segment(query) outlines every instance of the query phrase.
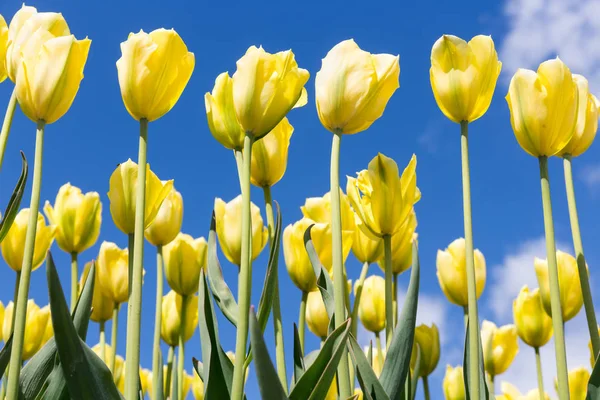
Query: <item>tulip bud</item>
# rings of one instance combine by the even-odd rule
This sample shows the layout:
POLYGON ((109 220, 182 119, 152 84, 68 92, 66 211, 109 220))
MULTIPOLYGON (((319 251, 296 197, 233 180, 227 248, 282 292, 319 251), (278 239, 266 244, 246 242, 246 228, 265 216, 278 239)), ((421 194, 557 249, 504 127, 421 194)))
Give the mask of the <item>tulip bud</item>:
MULTIPOLYGON (((318 223, 331 223, 331 217, 332 213, 331 208, 331 193, 329 192, 320 197, 307 198, 304 205, 301 209, 303 216, 312 220, 318 223)), ((350 205, 347 197, 340 188, 340 207, 342 230, 352 232, 355 230, 356 216, 350 205)))
MULTIPOLYGON (((43 346, 53 335, 51 315, 49 306, 45 306, 41 308, 35 303, 33 299, 29 299, 27 302, 26 321, 22 353, 23 362, 29 359, 39 351, 43 346)), ((6 343, 12 334, 12 328, 13 312, 14 306, 12 300, 5 308, 2 330, 3 341, 6 343)))
MULTIPOLYGON (((228 203, 219 198, 215 199, 214 209, 216 221, 216 229, 221 248, 227 259, 232 263, 239 266, 241 265, 241 250, 242 234, 241 229, 242 207, 242 196, 240 195, 228 203)), ((268 242, 268 229, 264 226, 262 218, 260 214, 260 209, 253 203, 251 203, 252 252, 251 256, 251 260, 255 260, 268 242)))
MULTIPOLYGON (((142 393, 142 398, 148 392, 151 385, 151 381, 152 371, 145 369, 139 368, 139 380, 141 385, 140 389, 142 393)), ((125 376, 126 366, 124 363, 122 370, 122 372, 119 379, 115 382, 118 389, 120 393, 124 395, 125 391, 125 376)), ((185 378, 187 379, 187 373, 185 378)))
POLYGON ((94 245, 98 238, 100 231, 102 208, 98 192, 89 192, 84 195, 80 189, 67 183, 60 188, 55 200, 54 207, 47 201, 44 207, 44 211, 50 223, 56 226, 56 241, 59 247, 64 251, 70 253, 80 253, 94 245))
POLYGON ((192 380, 191 387, 194 398, 194 400, 204 400, 204 391, 205 389, 204 384, 202 380, 197 373, 193 373, 192 376, 192 380))
POLYGON ((209 129, 214 138, 227 148, 231 150, 242 150, 245 136, 245 132, 238 122, 233 103, 233 81, 227 72, 223 72, 216 78, 212 93, 208 92, 205 95, 205 106, 209 129))
MULTIPOLYGON (((424 324, 421 324, 415 328, 415 335, 414 339, 420 350, 420 365, 418 373, 420 377, 428 376, 436 369, 440 356, 440 347, 439 332, 437 327, 434 323, 430 327, 424 324)), ((411 360, 411 368, 416 368, 416 345, 413 349, 411 360)))
MULTIPOLYGON (((96 265, 95 272, 95 279, 93 291, 92 306, 91 320, 99 323, 107 321, 111 319, 115 305, 111 298, 106 297, 103 292, 99 280, 99 270, 98 265, 96 265)), ((89 272, 93 262, 91 261, 86 263, 79 283, 79 287, 80 295, 89 274, 89 272)))
POLYGON ((262 47, 250 46, 244 56, 237 61, 237 69, 232 78, 233 105, 237 119, 243 131, 252 134, 254 138, 258 139, 266 135, 277 126, 290 110, 296 105, 302 94, 304 86, 308 80, 309 74, 307 70, 299 68, 295 59, 294 53, 290 50, 272 54, 265 52, 262 47))
MULTIPOLYGON (((468 305, 468 298, 466 272, 466 257, 465 242, 464 238, 460 238, 453 241, 444 251, 438 250, 436 262, 437 270, 437 276, 442 290, 450 302, 463 307, 468 305)), ((477 298, 480 297, 484 289, 486 281, 486 264, 484 256, 477 248, 474 252, 474 260, 476 283, 476 290, 477 298)))
POLYGON ((252 184, 258 187, 270 187, 277 183, 283 176, 286 170, 288 155, 288 149, 294 129, 287 118, 283 118, 279 124, 267 135, 253 144, 251 162, 251 172, 250 179, 252 184))
POLYGON ((543 346, 551 339, 553 332, 552 320, 544 311, 539 289, 537 288, 530 292, 526 284, 521 290, 518 296, 513 302, 513 315, 517 333, 522 340, 531 347, 538 348, 543 346))
MULTIPOLYGON (((417 224, 416 213, 413 211, 398 232, 391 236, 392 262, 392 274, 397 275, 409 269, 412 265, 412 246, 414 241, 417 240, 418 235, 415 232, 417 224)), ((382 271, 385 271, 385 259, 384 254, 381 254, 378 264, 382 271)))
MULTIPOLYGON (((30 212, 29 208, 23 208, 17 215, 6 236, 0 244, 0 248, 3 257, 8 266, 17 272, 21 271, 23 261, 25 241, 30 212)), ((39 268, 42 264, 52 244, 54 238, 56 227, 52 225, 46 225, 45 220, 42 214, 38 213, 35 238, 35 245, 32 263, 32 270, 39 268)))
MULTIPOLYGON (((108 195, 110 202, 110 210, 114 223, 120 230, 126 234, 130 234, 134 233, 135 227, 135 220, 138 165, 129 158, 126 162, 119 164, 111 176, 108 195)), ((164 200, 172 190, 173 186, 173 180, 162 182, 150 169, 150 165, 147 163, 146 172, 146 184, 144 229, 148 228, 155 219, 164 200)))
POLYGON ((386 351, 385 348, 381 349, 381 353, 376 347, 366 346, 362 348, 364 353, 368 358, 369 354, 369 351, 371 351, 371 355, 370 360, 371 366, 376 376, 380 377, 383 367, 386 355, 386 351))
MULTIPOLYGON (((161 312, 162 310, 161 338, 170 346, 177 346, 179 343, 179 338, 181 326, 181 321, 183 302, 184 298, 172 290, 167 295, 163 296, 161 312)), ((191 296, 186 296, 185 313, 184 340, 187 341, 192 337, 198 322, 198 303, 197 296, 193 295, 191 296)))
POLYGON ((359 171, 357 178, 348 177, 347 188, 348 197, 353 208, 360 220, 359 228, 366 234, 375 237, 382 237, 386 235, 392 235, 398 232, 412 212, 413 206, 420 198, 420 192, 416 185, 416 158, 414 154, 400 177, 398 167, 394 160, 380 153, 369 163, 368 170, 359 171))
POLYGON ((512 128, 519 144, 526 152, 535 157, 544 156, 552 156, 558 153, 567 146, 574 134, 577 123, 578 92, 569 68, 558 58, 541 63, 536 72, 524 69, 519 69, 512 78, 506 98, 510 111, 512 128))
MULTIPOLYGON (((563 321, 566 322, 576 316, 581 309, 583 304, 583 300, 577 263, 576 259, 567 253, 558 250, 556 253, 559 285, 560 289, 560 299, 563 321)), ((551 316, 551 308, 548 265, 546 260, 535 258, 534 264, 540 291, 543 307, 547 314, 551 316)))
POLYGON ((512 324, 503 326, 499 328, 492 322, 484 320, 482 324, 481 337, 485 370, 492 376, 496 376, 501 374, 507 370, 518 352, 518 344, 516 327, 512 324))
POLYGON ((321 295, 320 291, 316 290, 308 293, 306 307, 306 322, 310 331, 318 337, 324 340, 328 335, 328 329, 330 320, 321 295))
POLYGON ((447 365, 445 375, 443 381, 443 388, 444 396, 446 400, 464 400, 466 399, 463 370, 462 366, 451 367, 450 365, 447 365))
POLYGON ((104 296, 114 302, 117 306, 127 301, 129 296, 129 270, 128 266, 129 260, 129 253, 127 248, 121 250, 115 243, 104 241, 100 247, 96 267, 98 272, 96 285, 99 285, 104 296))
POLYGON ((2 327, 4 322, 5 309, 4 305, 0 300, 0 327, 2 327))
POLYGON ((183 202, 181 194, 173 188, 166 197, 160 207, 154 220, 145 230, 145 237, 149 242, 155 246, 163 246, 173 241, 181 229, 183 214, 183 202))
POLYGON ((322 61, 322 66, 315 78, 316 102, 319 118, 324 127, 332 132, 339 132, 345 134, 354 134, 365 130, 376 120, 381 117, 390 98, 399 86, 399 76, 400 72, 399 57, 388 54, 372 54, 360 49, 353 39, 341 42, 332 48, 322 61))
MULTIPOLYGON (((590 379, 590 374, 586 368, 582 367, 571 369, 568 373, 569 399, 572 400, 585 400, 587 395, 588 383, 590 379)), ((555 387, 558 392, 558 383, 555 378, 555 387)))
POLYGON ((377 334, 385 328, 385 280, 381 276, 373 275, 365 279, 363 287, 362 296, 359 304, 358 315, 360 320, 366 329, 377 334))
POLYGON ((355 229, 353 234, 352 251, 357 260, 362 263, 368 263, 370 264, 380 259, 384 254, 384 244, 381 238, 374 239, 368 236, 360 229, 355 229))
POLYGON ((562 156, 569 156, 576 157, 584 153, 591 145, 594 140, 598 126, 598 122, 600 111, 600 102, 594 95, 589 92, 589 87, 587 79, 581 75, 573 74, 573 80, 577 86, 578 98, 577 117, 575 129, 573 136, 565 148, 558 153, 562 156))
MULTIPOLYGON (((6 56, 8 40, 8 27, 4 17, 0 14, 0 60, 5 60, 6 56)), ((0 83, 6 79, 7 75, 6 67, 4 62, 0 62, 0 83)))
MULTIPOLYGON (((124 376, 124 367, 125 361, 122 356, 117 354, 114 364, 115 367, 112 373, 114 382, 120 382, 124 376)), ((115 357, 115 353, 113 348, 110 344, 105 344, 104 351, 104 361, 107 366, 113 365, 113 358, 115 357)), ((100 342, 92 347, 92 349, 100 358, 102 353, 100 342)))
POLYGON ((161 28, 148 33, 141 30, 136 34, 130 33, 127 40, 121 43, 122 56, 117 62, 118 78, 122 97, 125 107, 132 117, 137 120, 145 119, 149 121, 154 121, 170 111, 177 102, 189 80, 193 71, 195 63, 194 53, 189 52, 181 37, 173 29, 169 30, 161 28))
POLYGON ((195 239, 190 235, 179 233, 175 239, 165 246, 163 250, 164 254, 165 273, 168 284, 174 291, 183 296, 193 294, 198 291, 200 271, 207 266, 207 241, 202 237, 195 239))
POLYGON ((474 121, 481 117, 489 108, 502 64, 499 59, 491 36, 477 35, 468 42, 458 37, 451 35, 444 35, 435 42, 431 52, 431 59, 430 80, 435 99, 440 110, 451 120, 457 123, 474 121))

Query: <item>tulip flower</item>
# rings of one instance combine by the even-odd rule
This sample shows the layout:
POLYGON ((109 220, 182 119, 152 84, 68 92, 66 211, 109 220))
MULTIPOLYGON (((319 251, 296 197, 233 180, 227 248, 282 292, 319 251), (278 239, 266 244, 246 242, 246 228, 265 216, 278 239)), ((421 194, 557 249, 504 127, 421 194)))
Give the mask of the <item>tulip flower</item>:
POLYGON ((318 290, 308 293, 306 304, 306 322, 310 331, 318 337, 323 340, 328 336, 328 329, 330 320, 321 295, 320 291, 318 290))
POLYGON ((258 141, 254 142, 252 152, 250 180, 252 184, 258 187, 274 186, 283 176, 287 167, 288 149, 294 129, 287 118, 283 118, 279 124, 267 135, 258 141))
MULTIPOLYGON (((438 250, 436 262, 438 280, 443 292, 451 303, 464 307, 468 306, 468 292, 466 284, 466 258, 465 241, 462 237, 453 241, 444 251, 438 250)), ((476 294, 479 299, 484 289, 486 281, 486 264, 484 256, 479 250, 474 251, 475 258, 476 294)))
POLYGON ((447 118, 456 123, 475 121, 485 113, 490 105, 502 64, 498 59, 493 40, 490 36, 479 35, 474 37, 468 42, 458 37, 451 35, 443 35, 434 44, 431 53, 430 81, 437 105, 447 118))
POLYGON ((165 275, 170 287, 176 292, 182 296, 186 296, 197 293, 200 273, 200 271, 207 266, 207 241, 202 237, 195 239, 190 235, 179 233, 176 238, 164 247, 165 275))
MULTIPOLYGON (((320 197, 307 198, 304 205, 301 209, 303 216, 312 220, 318 223, 331 223, 331 193, 329 192, 320 197)), ((342 229, 342 234, 344 237, 344 231, 354 232, 356 230, 355 225, 356 216, 351 207, 347 197, 340 188, 340 198, 342 229)))
MULTIPOLYGON (((392 253, 391 257, 392 263, 392 272, 394 276, 396 276, 410 268, 412 264, 412 246, 413 242, 418 236, 415 232, 417 225, 416 215, 413 211, 403 225, 400 230, 391 236, 391 247, 392 253)), ((382 254, 378 261, 379 266, 384 272, 385 268, 385 260, 382 254)))
POLYGON ((233 81, 227 72, 223 72, 216 78, 214 87, 211 94, 210 92, 205 94, 205 106, 209 129, 214 138, 225 147, 232 150, 243 151, 245 133, 236 116, 233 101, 233 81))
POLYGON ((121 249, 114 243, 105 241, 101 244, 97 260, 98 278, 97 283, 105 296, 115 303, 116 307, 128 300, 129 294, 129 277, 128 265, 129 253, 128 249, 121 249))
POLYGON ((443 389, 445 400, 465 400, 466 398, 464 382, 463 371, 463 367, 461 366, 452 367, 449 365, 447 365, 445 375, 443 381, 443 389))
POLYGON ((521 290, 518 296, 513 302, 513 312, 514 320, 518 335, 526 344, 537 349, 543 346, 549 341, 552 336, 553 331, 551 318, 546 313, 543 308, 540 292, 538 288, 530 291, 526 284, 521 290))
MULTIPOLYGON (((110 202, 110 211, 115 225, 122 231, 127 234, 133 234, 134 230, 137 190, 138 165, 130 159, 125 162, 120 164, 113 173, 110 178, 110 185, 108 195, 110 202)), ((164 182, 159 179, 150 168, 148 163, 146 168, 144 229, 148 228, 156 218, 162 204, 168 195, 172 190, 173 184, 172 180, 164 182)))
MULTIPOLYGON (((183 297, 172 290, 163 297, 162 313, 161 338, 170 346, 177 346, 179 343, 179 338, 182 321, 182 315, 183 297)), ((195 295, 189 297, 185 304, 184 329, 184 338, 186 342, 192 337, 197 325, 198 317, 197 298, 195 295)))
MULTIPOLYGON (((8 266, 18 273, 22 271, 23 262, 25 250, 25 240, 28 228, 28 222, 30 218, 30 208, 23 208, 17 215, 6 236, 0 244, 0 250, 5 261, 8 266)), ((57 228, 53 225, 47 225, 42 214, 38 212, 35 237, 35 246, 33 254, 32 266, 32 270, 39 268, 42 264, 52 244, 55 234, 57 228)))
MULTIPOLYGON (((33 299, 28 299, 26 306, 26 322, 24 339, 24 343, 22 351, 22 358, 25 362, 38 352, 53 335, 52 323, 49 306, 39 307, 33 299)), ((2 330, 3 342, 7 342, 12 333, 13 309, 14 307, 12 300, 5 308, 2 330)))
MULTIPOLYGON (((8 41, 8 27, 4 17, 0 14, 0 60, 5 60, 6 56, 8 41)), ((1 61, 0 66, 0 83, 6 79, 7 75, 5 63, 1 61)))
MULTIPOLYGON (((569 390, 569 400, 585 400, 587 395, 588 383, 590 379, 590 373, 586 368, 582 367, 578 367, 570 370, 568 374, 569 390)), ((559 387, 555 379, 555 388, 559 387)))
MULTIPOLYGON (((560 300, 562 316, 565 323, 577 315, 583 305, 583 301, 579 275, 575 258, 568 254, 559 250, 556 254, 558 270, 558 276, 560 291, 560 300)), ((535 257, 534 264, 538 282, 543 306, 547 314, 551 317, 551 312, 548 263, 546 261, 535 257)))
POLYGON ((549 394, 544 393, 543 398, 540 394, 539 389, 533 389, 528 392, 524 395, 513 385, 507 382, 502 382, 501 387, 502 393, 501 395, 497 395, 494 397, 498 400, 538 400, 542 398, 546 400, 550 400, 549 394))
POLYGON ((323 60, 321 69, 317 74, 315 79, 316 101, 319 118, 324 127, 333 132, 338 132, 344 134, 354 134, 365 130, 376 120, 381 117, 390 98, 399 86, 399 76, 400 72, 399 57, 388 54, 372 54, 360 49, 353 39, 341 42, 332 48, 323 60))
POLYGON ((385 363, 386 350, 381 348, 381 347, 378 343, 377 346, 373 348, 371 346, 367 346, 363 347, 363 351, 368 358, 370 350, 371 354, 371 358, 370 361, 373 371, 377 377, 380 377, 381 373, 383 369, 384 361, 385 363))
POLYGON ((156 215, 153 221, 145 230, 145 237, 153 246, 164 246, 171 242, 177 236, 181 229, 183 214, 183 200, 181 194, 173 188, 171 189, 160 206, 156 215))
POLYGON ((121 355, 115 355, 114 347, 108 344, 98 343, 91 348, 105 363, 110 369, 112 365, 112 371, 113 379, 115 382, 119 382, 123 379, 125 361, 121 355), (104 358, 103 358, 102 354, 104 354, 104 358))
MULTIPOLYGON (((151 385, 152 379, 152 373, 149 369, 139 368, 139 379, 141 386, 140 391, 143 397, 149 390, 149 385, 151 385)), ((123 396, 125 392, 125 373, 126 369, 123 365, 123 371, 120 377, 120 379, 115 382, 118 389, 123 396)))
POLYGON ((380 259, 384 254, 383 240, 379 238, 375 239, 366 235, 361 229, 355 229, 352 244, 352 251, 357 260, 363 264, 370 264, 380 259))
MULTIPOLYGON (((0 327, 2 327, 4 322, 4 318, 5 310, 4 304, 0 301, 0 327)), ((2 339, 1 337, 0 339, 2 339)))
POLYGON ((358 315, 361 322, 366 329, 371 332, 378 333, 385 328, 386 323, 385 312, 385 282, 383 278, 379 276, 374 275, 367 278, 364 283, 362 296, 358 311, 358 315))
POLYGON ((193 373, 192 376, 192 381, 191 385, 192 393, 194 397, 194 400, 204 400, 204 392, 205 388, 204 383, 197 373, 193 373))
MULTIPOLYGON (((96 263, 95 272, 95 281, 92 302, 92 311, 90 319, 95 322, 100 323, 101 334, 103 334, 104 324, 107 321, 111 319, 115 305, 111 298, 107 297, 102 290, 102 288, 99 279, 100 274, 98 265, 96 263)), ((86 263, 83 270, 79 284, 80 293, 83 288, 87 279, 93 262, 86 263)))
MULTIPOLYGON (((434 323, 430 327, 424 324, 421 324, 415 328, 415 343, 419 346, 420 354, 420 364, 419 371, 415 372, 422 378, 427 377, 436 369, 440 356, 440 345, 439 332, 437 327, 434 323)), ((416 352, 413 348, 413 357, 411 357, 411 368, 416 368, 416 352)))
MULTIPOLYGON (((214 205, 216 224, 216 229, 218 237, 223 253, 230 262, 241 267, 241 253, 242 233, 240 230, 240 223, 242 211, 242 197, 241 195, 226 204, 222 199, 217 198, 214 205)), ((251 257, 253 261, 266 246, 268 239, 268 230, 263 224, 263 220, 260 214, 260 209, 253 203, 251 203, 252 233, 252 253, 251 257)))
POLYGON ((481 333, 481 340, 483 352, 484 364, 486 372, 490 375, 492 384, 495 377, 505 372, 513 361, 518 351, 517 331, 515 325, 506 325, 498 328, 493 322, 484 320, 482 324, 481 333))

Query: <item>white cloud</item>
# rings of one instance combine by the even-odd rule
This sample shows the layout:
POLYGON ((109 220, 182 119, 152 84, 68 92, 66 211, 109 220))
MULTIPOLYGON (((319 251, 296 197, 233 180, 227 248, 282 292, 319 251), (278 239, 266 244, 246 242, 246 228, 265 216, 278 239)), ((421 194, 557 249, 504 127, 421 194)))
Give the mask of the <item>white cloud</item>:
POLYGON ((582 168, 580 173, 578 177, 585 183, 587 187, 592 193, 596 193, 600 187, 600 164, 596 164, 594 165, 587 165, 582 168))

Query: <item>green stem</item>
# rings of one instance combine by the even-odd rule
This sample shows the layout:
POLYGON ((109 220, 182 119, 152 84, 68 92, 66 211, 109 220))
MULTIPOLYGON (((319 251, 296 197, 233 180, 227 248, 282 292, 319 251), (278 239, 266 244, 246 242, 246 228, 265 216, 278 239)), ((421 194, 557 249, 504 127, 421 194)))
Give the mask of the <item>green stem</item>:
MULTIPOLYGON (((284 391, 288 392, 286 367, 285 362, 284 338, 283 333, 281 311, 279 290, 278 267, 278 262, 273 266, 274 280, 273 303, 273 323, 276 353, 277 372, 284 391)), ((266 185, 263 189, 270 244, 273 242, 275 233, 275 223, 271 192, 271 187, 266 185)), ((279 252, 279 249, 274 250, 279 252)))
POLYGON ((488 391, 490 394, 494 394, 495 392, 495 376, 491 375, 488 375, 487 383, 488 385, 488 391))
POLYGON ((238 174, 239 181, 240 185, 240 189, 242 188, 243 184, 243 155, 242 151, 236 150, 234 150, 234 157, 235 157, 238 174))
POLYGON ((118 321, 119 305, 116 305, 113 311, 111 331, 111 346, 113 350, 113 358, 111 361, 110 370, 114 375, 116 359, 117 351, 118 329, 118 321))
POLYGON ((472 226, 470 175, 468 141, 468 122, 462 120, 461 125, 461 150, 462 172, 463 200, 464 222, 464 230, 465 238, 468 297, 468 317, 470 329, 469 330, 469 369, 468 373, 471 393, 469 398, 478 399, 480 395, 479 378, 479 370, 480 372, 478 347, 479 341, 479 329, 477 300, 476 289, 476 280, 474 262, 474 250, 472 226))
POLYGON ((592 347, 592 351, 595 359, 600 351, 600 337, 593 303, 591 290, 581 236, 572 175, 572 163, 570 155, 564 155, 564 171, 571 227, 573 240, 580 280, 580 282, 592 347))
POLYGON ((19 383, 20 371, 22 364, 22 352, 24 340, 28 298, 35 242, 42 176, 43 147, 45 122, 39 121, 37 124, 34 169, 29 218, 24 248, 23 263, 21 270, 21 278, 19 284, 19 291, 17 301, 14 308, 15 317, 13 341, 9 367, 10 373, 7 386, 7 400, 17 400, 19 393, 19 383))
POLYGON ((358 311, 362 294, 364 284, 368 271, 370 264, 367 262, 365 262, 362 267, 359 279, 356 285, 356 290, 355 299, 352 311, 352 320, 351 322, 352 326, 351 330, 354 337, 357 337, 358 317, 358 311))
POLYGON ((427 376, 423 376, 422 379, 424 392, 424 396, 425 400, 430 400, 430 392, 429 388, 428 377, 427 376))
POLYGON ((6 111, 5 116, 0 134, 0 171, 2 166, 7 142, 16 108, 17 102, 16 95, 16 91, 17 90, 13 89, 6 111))
POLYGON ((550 291, 552 320, 554 331, 554 336, 557 370, 558 392, 560 400, 569 399, 569 393, 566 348, 564 338, 564 330, 560 299, 560 294, 556 254, 555 240, 549 179, 547 163, 548 159, 544 156, 540 156, 539 160, 545 231, 550 291))
POLYGON ((0 390, 0 399, 4 399, 6 394, 7 382, 7 374, 5 373, 2 379, 2 386, 0 390))
POLYGON ((393 274, 392 290, 393 308, 393 324, 394 330, 397 326, 398 312, 397 289, 398 281, 398 274, 393 274))
MULTIPOLYGON (((345 321, 345 291, 346 282, 344 278, 344 270, 342 248, 342 234, 340 200, 339 169, 340 148, 342 135, 340 131, 333 133, 330 172, 331 217, 332 243, 332 260, 334 287, 335 313, 334 314, 334 326, 338 327, 345 321)), ((337 371, 338 385, 339 394, 341 398, 345 399, 351 396, 351 389, 349 373, 349 364, 346 350, 344 349, 337 371)))
POLYGON ((376 342, 377 356, 380 368, 381 367, 382 367, 384 363, 383 351, 381 342, 380 333, 381 332, 377 332, 376 334, 375 332, 376 342))
POLYGON ((148 123, 147 119, 140 119, 140 134, 139 147, 135 221, 132 274, 130 275, 131 291, 128 303, 128 311, 125 383, 125 398, 131 400, 138 397, 140 345, 141 312, 142 304, 143 255, 144 236, 145 198, 147 158, 147 137, 148 123))
POLYGON ((304 346, 305 340, 305 328, 306 308, 307 302, 308 292, 302 291, 301 301, 300 305, 298 323, 298 329, 300 345, 302 354, 304 354, 305 344, 304 346))
POLYGON ((77 259, 78 255, 76 252, 72 252, 71 255, 71 312, 73 312, 75 308, 77 302, 78 296, 78 261, 77 259))
POLYGON ((468 313, 468 306, 464 306, 463 309, 464 319, 465 333, 468 327, 469 316, 468 313))
POLYGON ((541 358, 540 354, 539 347, 534 348, 535 352, 536 366, 537 374, 537 378, 538 388, 540 400, 545 400, 545 395, 543 381, 542 369, 541 358))
POLYGON ((158 393, 160 385, 159 378, 160 370, 162 367, 161 359, 160 338, 162 319, 162 308, 163 286, 164 282, 162 245, 156 245, 157 253, 157 275, 156 290, 155 313, 155 320, 153 342, 153 360, 152 377, 153 393, 158 393))
POLYGON ((188 300, 188 296, 183 295, 182 298, 182 307, 180 321, 179 344, 179 352, 178 359, 177 372, 179 399, 184 399, 184 374, 185 352, 185 338, 186 312, 188 300))
POLYGON ((105 325, 105 321, 101 321, 99 324, 99 337, 100 353, 100 357, 102 361, 106 363, 106 344, 105 325))
POLYGON ((173 366, 174 354, 174 347, 170 346, 168 351, 167 364, 167 369, 165 381, 164 392, 164 398, 166 399, 170 398, 171 386, 171 382, 173 366))
POLYGON ((388 349, 392 340, 394 323, 393 308, 393 279, 392 264, 391 235, 386 235, 383 237, 384 245, 385 267, 385 306, 386 328, 386 349, 388 349))
MULTIPOLYGON (((13 310, 11 324, 11 335, 14 331, 14 329, 16 313, 14 311, 16 308, 16 306, 18 299, 19 288, 21 279, 21 271, 17 271, 19 272, 16 272, 16 276, 14 292, 13 303, 13 310)), ((1 397, 0 397, 1 400, 3 398, 1 397)))
POLYGON ((251 153, 254 139, 251 133, 247 133, 245 137, 244 142, 242 177, 242 222, 241 264, 238 285, 238 292, 239 312, 236 336, 236 347, 231 400, 242 400, 244 393, 245 373, 244 364, 246 357, 246 351, 248 335, 248 327, 252 280, 251 243, 251 223, 250 206, 251 202, 250 185, 251 153))
MULTIPOLYGON (((129 235, 128 233, 128 296, 131 296, 132 284, 132 279, 131 279, 133 272, 133 266, 134 244, 134 237, 135 237, 134 233, 130 233, 129 235)), ((128 317, 129 319, 129 314, 128 317)))

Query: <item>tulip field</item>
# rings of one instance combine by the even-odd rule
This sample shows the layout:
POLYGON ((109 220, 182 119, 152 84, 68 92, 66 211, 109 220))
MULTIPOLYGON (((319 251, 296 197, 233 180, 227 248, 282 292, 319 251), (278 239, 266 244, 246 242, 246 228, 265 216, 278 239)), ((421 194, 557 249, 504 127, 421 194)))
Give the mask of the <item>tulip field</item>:
POLYGON ((219 57, 199 46, 183 15, 181 32, 169 11, 164 12, 165 26, 139 29, 137 9, 126 35, 117 30, 93 38, 95 22, 40 4, 6 7, 14 13, 0 16, 0 106, 7 106, 0 134, 1 201, 0 248, 4 262, 0 294, 0 351, 1 399, 170 399, 379 400, 600 399, 600 333, 593 302, 596 271, 587 261, 583 246, 586 221, 575 202, 580 186, 573 172, 594 140, 598 126, 600 106, 589 81, 559 57, 550 57, 535 69, 520 68, 504 78, 502 56, 490 35, 459 36, 442 32, 428 42, 426 65, 418 74, 409 66, 406 79, 427 82, 427 95, 446 137, 443 162, 424 161, 397 127, 419 111, 393 105, 400 93, 400 57, 395 50, 365 39, 337 35, 317 59, 309 60, 307 51, 287 47, 285 34, 266 44, 251 41, 255 32, 231 44, 210 34, 219 57), (529 258, 511 278, 521 290, 493 298, 491 308, 506 304, 509 323, 495 323, 486 298, 500 272, 485 257, 501 258, 501 245, 480 247, 487 216, 532 226, 543 238, 544 250, 529 258), (482 153, 481 140, 493 141, 480 126, 494 109, 504 108, 505 139, 515 151, 502 166, 494 164, 494 144, 482 153), (502 189, 523 213, 505 217, 490 193, 501 185, 489 170, 503 171, 512 181, 502 189), (519 387, 506 378, 519 353, 530 353, 530 379, 519 387), (422 205, 436 196, 441 216, 421 230, 422 205), (431 290, 438 292, 437 319, 422 324, 431 290), (320 140, 300 141, 301 128, 312 117, 320 140), (572 320, 583 320, 575 348, 566 338, 572 320), (526 199, 516 187, 526 176, 536 199, 526 199), (369 154, 352 141, 379 134, 386 139, 376 143, 361 142, 369 154), (110 69, 113 83, 96 82, 94 76, 110 69), (575 366, 568 359, 585 352, 586 366, 575 366), (438 231, 445 235, 432 246, 421 246, 438 231), (94 53, 96 45, 112 57, 107 63, 94 53), (514 168, 512 159, 527 160, 526 168, 514 168), (181 120, 198 122, 184 133, 181 120), (326 138, 325 152, 316 147, 326 138), (445 359, 449 342, 454 353, 445 359), (193 83, 200 74, 203 86, 193 83))

